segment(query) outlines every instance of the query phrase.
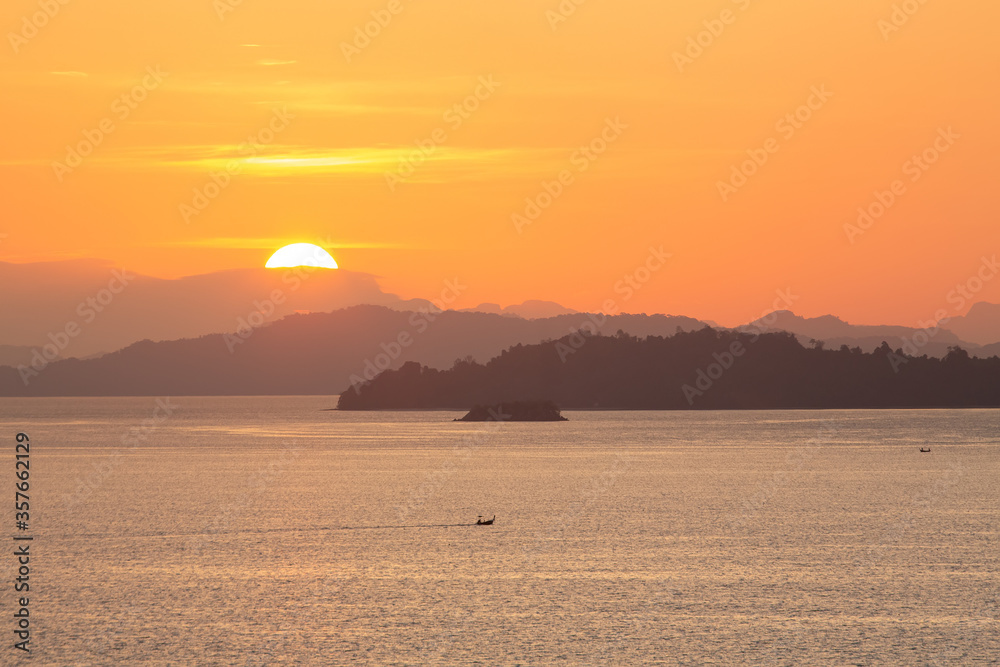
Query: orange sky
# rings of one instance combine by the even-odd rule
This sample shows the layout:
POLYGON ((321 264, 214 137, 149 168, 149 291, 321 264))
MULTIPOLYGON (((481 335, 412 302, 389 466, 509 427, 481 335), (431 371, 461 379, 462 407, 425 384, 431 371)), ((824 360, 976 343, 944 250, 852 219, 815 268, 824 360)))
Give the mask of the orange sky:
MULTIPOLYGON (((990 1, 843 0, 838 2, 587 0, 569 17, 557 16, 560 0, 384 0, 363 2, 183 0, 166 2, 5 0, 0 15, 6 43, 1 47, 0 260, 20 262, 77 257, 102 257, 151 276, 172 277, 262 264, 281 244, 322 240, 343 268, 379 275, 383 288, 403 296, 433 298, 455 276, 467 287, 456 307, 547 298, 581 310, 595 310, 611 297, 623 311, 684 314, 736 325, 770 310, 777 289, 790 288, 799 297, 791 309, 808 317, 832 312, 854 323, 914 324, 949 306, 946 295, 1000 249, 996 187, 1000 132, 997 128, 1000 4, 990 1), (897 180, 900 194, 882 217, 851 241, 844 228, 897 180), (662 246, 672 257, 629 299, 614 286, 662 246), (531 224, 517 226, 512 219, 563 173, 567 185, 531 224), (749 154, 768 160, 724 201, 718 186, 749 154), (433 147, 404 182, 388 183, 418 142, 433 147), (345 49, 374 13, 386 23, 364 48, 345 49), (100 143, 74 168, 57 166, 79 142, 100 143), (948 148, 926 171, 907 161, 936 145, 948 148), (227 185, 195 215, 195 189, 213 191, 212 175, 227 185), (577 151, 609 139, 604 152, 592 160, 577 151), (677 56, 708 29, 700 37, 704 47, 686 62, 677 56), (778 122, 797 111, 806 120, 778 122), (59 8, 50 19, 40 5, 59 8)), ((975 299, 1000 301, 999 280, 986 283, 975 299)))

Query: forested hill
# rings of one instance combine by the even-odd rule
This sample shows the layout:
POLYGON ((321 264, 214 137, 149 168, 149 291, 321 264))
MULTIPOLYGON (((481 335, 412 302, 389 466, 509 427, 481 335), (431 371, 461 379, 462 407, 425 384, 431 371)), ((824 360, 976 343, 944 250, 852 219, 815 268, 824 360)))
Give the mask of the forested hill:
POLYGON ((900 407, 1000 407, 1000 358, 976 359, 956 347, 943 359, 907 357, 885 345, 869 354, 856 349, 823 350, 820 346, 806 348, 787 332, 755 335, 706 328, 665 338, 658 336, 639 338, 620 333, 616 336, 567 337, 538 344, 513 346, 484 365, 469 361, 457 362, 450 370, 440 371, 409 362, 341 394, 339 409, 467 409, 473 405, 532 399, 552 400, 562 408, 649 409, 881 408, 900 407))

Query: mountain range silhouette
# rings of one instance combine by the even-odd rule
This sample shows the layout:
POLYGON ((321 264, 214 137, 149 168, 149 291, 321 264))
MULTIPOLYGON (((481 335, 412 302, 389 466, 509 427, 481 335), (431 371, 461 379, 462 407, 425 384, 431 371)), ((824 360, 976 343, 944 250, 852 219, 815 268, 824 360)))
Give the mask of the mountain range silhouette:
MULTIPOLYGON (((362 305, 325 313, 293 314, 274 322, 226 333, 172 341, 141 341, 116 352, 89 359, 59 359, 40 366, 0 367, 0 396, 205 395, 335 394, 372 380, 385 370, 398 369, 409 361, 434 370, 486 362, 525 347, 569 338, 571 345, 597 333, 594 340, 612 336, 674 340, 681 333, 708 331, 720 335, 741 335, 734 331, 712 329, 694 318, 660 315, 603 315, 576 313, 532 320, 479 312, 400 311, 382 306, 362 305)), ((789 358, 823 344, 802 334, 780 333, 787 347, 779 350, 789 358)), ((836 358, 854 365, 856 356, 895 349, 883 341, 873 352, 846 345, 842 348, 851 354, 836 358)), ((787 360, 780 356, 764 373, 770 376, 787 360)), ((776 316, 774 324, 795 325, 791 315, 776 316)), ((701 349, 695 346, 681 357, 696 359, 701 349)), ((936 345, 953 340, 941 329, 936 345)), ((479 403, 497 402, 491 397, 479 403)))

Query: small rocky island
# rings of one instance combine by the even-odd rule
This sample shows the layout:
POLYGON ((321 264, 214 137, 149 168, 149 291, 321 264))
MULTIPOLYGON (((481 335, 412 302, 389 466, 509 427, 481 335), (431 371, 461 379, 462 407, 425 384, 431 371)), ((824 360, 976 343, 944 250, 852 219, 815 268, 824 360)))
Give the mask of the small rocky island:
POLYGON ((521 401, 503 402, 493 405, 476 405, 463 417, 454 421, 478 422, 489 421, 567 421, 553 401, 521 401))

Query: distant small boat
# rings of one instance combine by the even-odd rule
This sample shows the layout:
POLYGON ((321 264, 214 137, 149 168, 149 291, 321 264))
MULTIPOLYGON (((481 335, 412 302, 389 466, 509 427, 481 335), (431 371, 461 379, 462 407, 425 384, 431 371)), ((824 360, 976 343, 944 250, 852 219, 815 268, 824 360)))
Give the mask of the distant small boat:
POLYGON ((493 525, 495 520, 495 515, 490 520, 484 520, 482 516, 479 516, 477 521, 475 525, 493 525))
POLYGON ((932 450, 928 447, 929 448, 922 448, 921 446, 920 451, 920 452, 924 453, 928 453, 932 450))

